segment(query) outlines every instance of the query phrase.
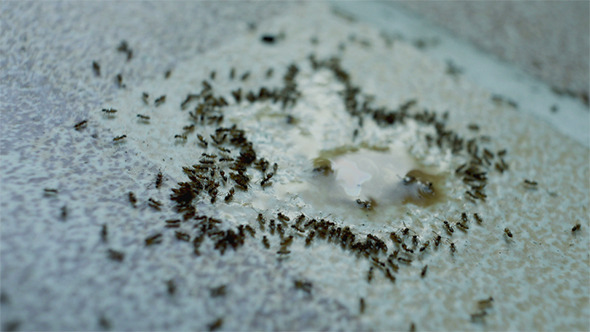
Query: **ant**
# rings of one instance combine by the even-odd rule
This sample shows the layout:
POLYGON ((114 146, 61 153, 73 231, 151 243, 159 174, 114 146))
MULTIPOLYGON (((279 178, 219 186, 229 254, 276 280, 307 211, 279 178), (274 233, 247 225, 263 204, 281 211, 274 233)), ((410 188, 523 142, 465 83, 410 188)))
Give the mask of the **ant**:
POLYGON ((435 241, 434 239, 435 247, 439 248, 438 247, 440 243, 442 238, 438 233, 434 232, 432 233, 436 234, 435 241))
POLYGON ((178 231, 176 231, 175 234, 176 238, 181 241, 190 242, 190 235, 184 232, 178 231))
POLYGON ((108 240, 108 228, 107 224, 103 224, 101 230, 101 240, 106 243, 108 240))
POLYGON ((84 120, 78 123, 74 126, 75 130, 80 131, 82 129, 86 128, 87 126, 87 120, 84 120))
POLYGON ((57 189, 49 188, 45 188, 44 191, 44 195, 47 196, 54 196, 58 194, 58 190, 57 189))
POLYGON ((211 331, 215 331, 221 328, 223 324, 223 318, 219 318, 213 322, 209 324, 208 325, 208 329, 211 331))
POLYGON ((452 236, 453 232, 454 234, 454 229, 452 228, 448 222, 448 221, 444 220, 446 221, 443 221, 443 222, 445 226, 445 228, 448 234, 452 236))
POLYGON ((166 97, 167 96, 163 95, 161 96, 154 101, 155 106, 157 107, 164 103, 166 101, 166 97))
POLYGON ((423 245, 419 250, 421 252, 422 252, 427 249, 430 243, 430 241, 426 241, 423 245))
POLYGON ((163 176, 161 172, 158 172, 156 179, 155 185, 157 189, 159 189, 162 183, 163 177, 163 176))
POLYGON ((108 249, 108 257, 112 260, 119 262, 122 262, 124 259, 124 253, 112 249, 108 249))
POLYGON ((424 278, 426 275, 428 267, 428 265, 425 265, 421 272, 421 278, 424 278))
POLYGON ((523 182, 525 187, 529 189, 535 189, 537 188, 538 184, 536 181, 525 179, 523 182))
POLYGON ((97 77, 100 77, 101 75, 101 69, 99 63, 95 61, 93 61, 92 66, 94 72, 97 77))
POLYGON ((162 203, 158 201, 151 198, 149 198, 148 201, 148 205, 156 210, 160 211, 162 203))
POLYGON ((145 122, 148 122, 150 120, 150 116, 143 115, 141 114, 137 114, 137 117, 141 120, 145 122))
POLYGON ((126 86, 127 85, 123 84, 123 78, 121 74, 120 73, 116 75, 116 79, 117 85, 119 88, 125 88, 126 86))
POLYGON ((509 237, 510 238, 514 237, 513 236, 512 232, 507 228, 505 228, 504 231, 505 235, 509 237))
POLYGON ((580 230, 581 228, 581 223, 580 225, 579 223, 575 225, 572 229, 572 233, 574 233, 580 230))
POLYGON ((482 218, 476 213, 473 214, 473 215, 476 220, 479 224, 482 224, 483 222, 482 218))
POLYGON ((268 239, 267 236, 263 236, 262 242, 265 248, 268 249, 270 248, 270 244, 268 239))
POLYGON ((215 297, 224 296, 226 295, 226 285, 221 285, 221 286, 214 288, 210 289, 210 293, 211 297, 215 297))
POLYGON ((146 246, 150 246, 156 244, 160 244, 162 241, 162 234, 160 233, 153 235, 145 239, 145 244, 146 246))
POLYGON ((230 202, 233 198, 233 194, 234 196, 235 190, 233 186, 229 191, 224 200, 226 201, 224 202, 230 202))
POLYGON ((133 207, 135 208, 136 206, 137 200, 133 192, 129 192, 128 195, 129 200, 133 207))

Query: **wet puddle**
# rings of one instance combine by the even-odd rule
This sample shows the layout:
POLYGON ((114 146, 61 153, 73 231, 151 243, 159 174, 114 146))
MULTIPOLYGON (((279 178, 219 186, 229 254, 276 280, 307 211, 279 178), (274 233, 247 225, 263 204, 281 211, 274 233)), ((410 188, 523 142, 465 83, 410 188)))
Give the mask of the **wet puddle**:
POLYGON ((320 152, 318 157, 310 161, 313 165, 313 171, 305 181, 294 186, 284 188, 292 192, 296 191, 303 200, 325 215, 337 216, 343 220, 351 220, 355 224, 361 224, 367 221, 383 221, 399 219, 411 204, 423 208, 436 204, 445 200, 442 184, 444 180, 444 175, 436 175, 434 171, 423 166, 400 145, 392 145, 384 147, 362 145, 358 147, 348 146, 320 152))

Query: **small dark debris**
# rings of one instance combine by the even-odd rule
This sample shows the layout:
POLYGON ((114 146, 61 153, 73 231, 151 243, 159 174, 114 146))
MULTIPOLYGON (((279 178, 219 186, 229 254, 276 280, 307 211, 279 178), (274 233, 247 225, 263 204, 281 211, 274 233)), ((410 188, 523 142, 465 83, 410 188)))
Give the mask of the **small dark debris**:
POLYGON ((124 253, 112 249, 108 249, 108 258, 114 261, 121 262, 124 260, 124 253))
POLYGON ((67 218, 68 214, 68 210, 66 205, 64 205, 63 207, 62 205, 61 212, 61 218, 64 222, 67 218))
POLYGON ((223 318, 219 318, 213 322, 209 324, 208 323, 208 327, 209 331, 215 331, 221 328, 223 324, 223 318))
POLYGON ((112 326, 110 320, 103 315, 101 315, 98 322, 100 327, 105 330, 110 330, 112 326))
POLYGON ((103 224, 101 230, 101 238, 102 242, 108 242, 108 228, 107 224, 103 224))
POLYGON ((100 77, 101 75, 101 71, 99 63, 95 61, 93 61, 92 65, 95 76, 100 77))
POLYGON ((295 280, 294 283, 295 288, 301 290, 306 293, 310 295, 311 295, 313 285, 311 282, 307 281, 299 280, 295 280))
POLYGON ((262 42, 267 44, 271 44, 275 43, 276 39, 277 38, 273 35, 267 34, 263 35, 262 34, 261 40, 262 42))
POLYGON ((226 294, 226 285, 221 285, 221 286, 214 288, 210 289, 211 298, 212 297, 216 297, 225 296, 226 294))
POLYGON ((10 299, 9 295, 4 292, 0 292, 0 304, 8 304, 10 303, 10 299))
POLYGON ((174 280, 173 279, 169 279, 171 280, 166 281, 167 291, 169 295, 174 295, 176 292, 176 284, 174 280))

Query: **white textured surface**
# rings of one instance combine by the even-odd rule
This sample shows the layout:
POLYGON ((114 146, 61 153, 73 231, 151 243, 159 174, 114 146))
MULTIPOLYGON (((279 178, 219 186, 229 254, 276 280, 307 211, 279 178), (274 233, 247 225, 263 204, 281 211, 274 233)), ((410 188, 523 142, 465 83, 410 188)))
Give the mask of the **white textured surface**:
MULTIPOLYGON (((3 58, 1 98, 2 123, 1 286, 11 303, 2 303, 2 324, 19 319, 23 330, 97 329, 100 315, 107 317, 115 330, 204 329, 218 317, 224 317, 223 329, 273 330, 282 329, 406 330, 413 321, 418 329, 563 330, 587 330, 589 314, 589 150, 529 115, 491 102, 489 92, 464 79, 446 76, 444 65, 401 41, 388 48, 376 29, 360 24, 348 24, 322 5, 297 5, 270 22, 262 22, 255 33, 229 26, 235 38, 199 54, 161 46, 173 35, 188 42, 202 28, 190 18, 191 5, 129 4, 111 8, 86 5, 33 3, 29 9, 15 3, 3 3, 3 33, 0 48, 3 54, 13 54, 23 45, 23 55, 3 58), (294 112, 301 122, 294 128, 281 123, 276 106, 229 107, 225 118, 245 129, 258 154, 281 165, 271 188, 236 193, 235 203, 214 208, 201 203, 200 210, 220 217, 228 225, 248 223, 255 227, 256 210, 267 209, 268 216, 282 210, 293 218, 301 211, 314 218, 328 217, 363 234, 372 233, 386 239, 390 231, 402 228, 401 219, 425 240, 435 232, 445 234, 437 217, 457 221, 462 211, 478 212, 486 221, 465 234, 455 230, 456 255, 450 255, 448 244, 420 256, 419 262, 400 270, 394 285, 376 271, 373 283, 365 281, 369 262, 319 240, 306 249, 303 239, 295 241, 289 260, 276 261, 277 238, 271 237, 271 251, 260 245, 261 234, 237 250, 221 255, 210 246, 199 259, 162 226, 163 220, 176 217, 167 199, 176 181, 184 181, 180 167, 193 164, 201 153, 192 136, 185 145, 174 143, 174 137, 188 121, 178 106, 188 92, 197 92, 211 70, 217 70, 216 90, 230 100, 231 83, 225 80, 231 66, 240 74, 250 69, 249 86, 276 85, 289 63, 296 62, 301 70, 297 80, 303 95, 294 112), (310 181, 310 157, 316 151, 349 143, 354 124, 337 101, 341 85, 325 72, 311 72, 306 56, 314 50, 320 58, 338 53, 338 43, 346 42, 342 66, 352 73, 352 81, 377 98, 375 103, 393 108, 411 98, 417 98, 419 108, 450 112, 450 127, 468 137, 466 123, 478 123, 494 149, 508 148, 509 173, 489 177, 488 203, 475 206, 460 200, 464 190, 458 178, 448 176, 444 187, 452 200, 425 209, 409 205, 391 212, 397 219, 363 220, 313 206, 290 187, 293 181, 310 181), (103 47, 102 51, 84 52, 46 49, 52 40, 41 33, 56 21, 40 22, 26 41, 18 38, 19 28, 48 10, 57 22, 75 22, 61 33, 84 30, 87 36, 62 40, 63 46, 103 47), (184 12, 188 27, 179 34, 182 19, 169 35, 143 32, 127 19, 133 17, 151 17, 161 28, 170 13, 184 12), (477 301, 493 295, 495 303, 484 325, 469 322, 477 301), (286 39, 271 48, 259 43, 259 33, 285 31, 286 39), (128 63, 114 50, 122 38, 128 40, 137 57, 128 63), (144 106, 140 95, 146 90, 152 98, 166 93, 167 102, 157 108, 144 106), (294 279, 313 281, 313 297, 293 288, 294 279), (144 239, 155 232, 164 232, 164 243, 146 249, 144 239), (123 251, 127 255, 122 264, 106 259, 107 247, 123 251), (94 78, 89 64, 98 58, 109 78, 94 78), (123 70, 127 90, 115 90, 113 75, 123 70), (160 214, 146 206, 149 196, 166 203, 160 214), (227 296, 210 298, 209 289, 227 283, 227 296), (99 109, 110 106, 120 109, 115 119, 105 119, 99 109), (540 188, 534 192, 521 186, 524 177, 538 180, 540 188), (100 243, 101 224, 109 224, 109 244, 100 243), (172 297, 167 294, 165 281, 173 278, 178 292, 172 297), (77 133, 71 126, 88 117, 88 129, 77 133), (125 193, 136 193, 139 207, 131 209, 125 193), (370 42, 370 48, 348 40, 351 33, 370 42), (43 197, 43 187, 60 189, 56 198, 43 197), (364 315, 358 315, 358 297, 364 297, 368 306, 364 315), (153 185, 158 169, 165 174, 161 190, 153 185), (136 113, 151 115, 150 125, 137 123, 136 113), (60 220, 60 207, 67 203, 69 214, 66 222, 60 220), (128 137, 123 144, 112 144, 112 137, 125 133, 128 137), (267 67, 275 68, 274 81, 262 78, 267 67), (505 241, 503 228, 510 227, 515 240, 505 241), (423 264, 430 265, 426 279, 418 277, 423 264), (583 231, 573 237, 571 227, 581 222, 583 231), (297 141, 305 128, 311 133, 308 141, 297 141), (113 21, 130 30, 117 33, 113 21), (308 40, 317 35, 320 44, 314 48, 308 40), (168 69, 173 69, 169 80, 160 76, 168 69), (106 41, 88 43, 88 37, 106 41), (111 21, 97 27, 108 16, 111 21)), ((411 125, 383 129, 366 120, 361 139, 372 144, 402 143, 414 155, 444 173, 451 173, 464 160, 425 145, 418 137, 429 129, 411 125)), ((256 18, 254 6, 246 17, 256 18)), ((208 29, 223 31, 221 23, 208 29)))
POLYGON ((427 17, 462 37, 468 39, 482 49, 510 62, 514 63, 553 86, 578 92, 588 92, 589 87, 590 29, 590 4, 586 1, 545 1, 533 2, 503 1, 499 2, 485 1, 459 2, 445 1, 433 2, 407 1, 400 4, 427 17))
MULTIPOLYGON (((460 70, 459 76, 464 77, 492 93, 517 102, 518 109, 533 114, 538 118, 550 124, 564 134, 590 148, 590 115, 588 107, 579 99, 557 94, 552 91, 552 87, 532 77, 516 65, 526 61, 532 62, 531 50, 522 51, 518 45, 518 39, 504 40, 506 51, 517 55, 517 59, 510 58, 515 63, 507 63, 474 47, 469 43, 449 33, 440 27, 401 8, 393 1, 384 6, 377 3, 337 2, 335 3, 343 12, 352 14, 364 21, 369 22, 391 38, 404 40, 415 45, 420 45, 422 52, 436 61, 443 63, 450 62, 460 70)), ((570 41, 569 47, 577 47, 583 52, 571 57, 576 64, 565 65, 560 58, 560 64, 555 66, 542 66, 543 70, 535 69, 542 76, 547 77, 555 70, 563 68, 564 74, 555 77, 553 82, 566 88, 582 91, 584 86, 588 86, 588 64, 590 60, 587 48, 570 41), (562 81, 569 75, 576 77, 575 82, 570 85, 562 81)), ((499 6, 496 10, 510 6, 502 2, 497 3, 481 4, 481 8, 499 6)), ((462 6, 461 1, 454 4, 444 2, 432 6, 446 6, 447 10, 452 10, 453 6, 462 6)), ((493 43, 500 43, 492 30, 488 33, 493 36, 493 43)), ((548 46, 548 52, 558 52, 559 48, 548 46)), ((472 3, 463 8, 468 11, 472 3)), ((564 17, 557 21, 568 21, 564 17)), ((419 8, 420 4, 409 5, 419 8)), ((545 2, 539 6, 552 4, 545 2)), ((551 38, 551 42, 557 42, 555 38, 551 38)), ((565 32, 561 29, 555 34, 565 32)), ((545 54, 546 59, 553 56, 545 54)), ((505 27, 510 31, 511 27, 505 27)))

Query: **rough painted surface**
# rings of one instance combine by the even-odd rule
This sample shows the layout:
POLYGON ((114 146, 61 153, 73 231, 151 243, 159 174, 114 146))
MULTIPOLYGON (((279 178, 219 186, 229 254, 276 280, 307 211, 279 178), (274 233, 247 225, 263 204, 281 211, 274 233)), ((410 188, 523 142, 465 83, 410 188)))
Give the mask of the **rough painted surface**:
MULTIPOLYGON (((35 3, 29 7, 3 2, 5 15, 16 18, 13 27, 1 40, 3 53, 12 55, 2 63, 2 142, 1 235, 2 327, 18 321, 23 330, 97 329, 110 327, 117 330, 206 329, 223 316, 222 330, 270 330, 285 329, 406 330, 413 321, 418 329, 518 329, 588 330, 589 268, 589 150, 529 115, 491 100, 490 93, 461 77, 447 75, 447 67, 403 42, 385 38, 368 25, 350 23, 324 6, 296 6, 274 19, 260 23, 255 31, 248 30, 246 22, 273 12, 256 14, 254 6, 228 31, 211 21, 220 35, 234 33, 233 39, 214 45, 202 40, 197 55, 177 46, 204 28, 190 19, 193 8, 166 7, 159 3, 131 4, 116 8, 35 3), (467 138, 486 134, 494 151, 506 148, 509 172, 489 174, 487 203, 474 205, 464 199, 464 185, 453 173, 466 159, 429 145, 423 139, 432 129, 414 121, 383 128, 366 119, 357 139, 372 145, 402 144, 420 162, 446 175, 447 202, 425 208, 409 205, 393 208, 389 218, 376 219, 319 207, 300 193, 313 181, 311 157, 318 151, 353 143, 352 134, 359 124, 345 113, 341 97, 342 84, 327 70, 314 71, 306 57, 314 51, 319 59, 338 54, 355 85, 375 97, 374 104, 393 109, 412 98, 419 102, 409 110, 449 111, 448 127, 467 138), (189 92, 198 92, 204 79, 229 101, 224 122, 242 127, 259 155, 279 165, 273 185, 263 190, 255 182, 247 192, 237 191, 232 204, 199 202, 199 212, 222 219, 224 228, 247 223, 257 230, 256 239, 248 238, 243 247, 220 254, 209 241, 201 247, 201 256, 195 257, 189 245, 175 238, 174 229, 165 229, 163 220, 179 218, 168 198, 177 181, 186 181, 181 167, 197 163, 203 151, 194 133, 182 144, 173 137, 191 122, 179 106, 189 92), (393 246, 388 233, 409 227, 423 244, 437 233, 444 236, 437 250, 433 243, 408 266, 400 266, 394 285, 378 270, 367 283, 371 262, 318 238, 306 248, 304 237, 296 237, 287 258, 277 258, 281 240, 260 229, 255 217, 259 212, 273 219, 280 210, 294 220, 302 211, 310 218, 327 218, 362 235, 373 234, 386 241, 390 254, 393 246), (299 120, 290 126, 278 104, 235 102, 229 92, 237 87, 277 86, 291 62, 299 67, 296 83, 302 95, 290 113, 299 120), (160 28, 177 11, 187 15, 160 35, 141 31, 127 17, 147 17, 156 12, 160 28), (53 50, 48 46, 59 42, 43 36, 42 30, 64 21, 63 33, 78 37, 53 50), (469 230, 448 236, 440 219, 459 222, 463 211, 469 212, 469 230), (48 11, 57 21, 40 22, 27 38, 18 39, 18 27, 48 11), (469 315, 477 312, 477 301, 493 296, 495 300, 483 323, 472 323, 469 315), (260 43, 260 34, 285 32, 285 38, 270 46, 260 43), (129 63, 116 49, 123 38, 135 52, 129 63), (162 232, 163 243, 145 247, 145 237, 162 232), (108 258, 108 248, 125 254, 122 263, 108 258), (73 48, 74 40, 101 51, 89 52, 73 48), (114 74, 122 71, 126 89, 117 89, 114 74), (90 64, 100 59, 102 77, 95 77, 90 64), (163 202, 162 212, 148 206, 149 197, 163 202), (226 284, 225 296, 212 296, 211 289, 226 284), (119 109, 113 119, 104 116, 101 108, 119 109), (89 127, 77 132, 72 126, 86 118, 89 127), (538 189, 526 189, 523 179, 537 180, 538 189), (312 282, 310 293, 297 286, 296 281, 312 282), (130 29, 120 33, 104 16, 130 29), (137 196, 137 208, 132 207, 127 197, 130 190, 137 196), (43 188, 58 188, 58 194, 47 198, 43 188), (152 101, 163 94, 167 101, 156 108, 152 101), (102 225, 108 225, 108 241, 101 240, 102 225), (159 170, 164 174, 160 189, 154 183, 159 170), (261 244, 263 234, 270 238, 270 251, 261 244), (149 124, 138 121, 137 114, 150 115, 149 124), (359 298, 365 299, 365 313, 359 315, 359 298), (142 103, 142 92, 150 93, 150 105, 142 103), (481 128, 476 134, 466 128, 472 122, 481 128), (472 219, 474 211, 485 220, 480 225, 472 219), (116 144, 111 140, 124 133, 128 138, 116 144), (168 281, 173 280, 177 290, 170 295, 168 281), (583 226, 576 235, 571 230, 577 222, 583 226), (231 67, 236 69, 236 79, 228 80, 231 67), (273 78, 265 78, 268 67, 274 68, 273 78), (419 277, 424 265, 429 265, 425 278, 419 277), (505 237, 504 228, 510 228, 513 238, 505 237), (450 241, 456 245, 456 253, 450 252, 450 241), (247 81, 238 78, 250 70, 247 81), (103 42, 82 42, 92 37, 103 42), (61 208, 67 206, 65 221, 61 208)), ((260 174, 251 173, 254 180, 261 181, 260 174)))
POLYGON ((561 2, 546 2, 535 3, 499 2, 475 2, 463 3, 441 2, 437 3, 403 2, 403 5, 431 19, 456 34, 468 39, 486 51, 492 53, 505 60, 516 63, 537 77, 560 89, 571 90, 578 93, 587 92, 590 87, 588 75, 590 71, 588 60, 590 57, 588 32, 590 28, 590 23, 588 13, 590 9, 588 2, 579 1, 561 2))

